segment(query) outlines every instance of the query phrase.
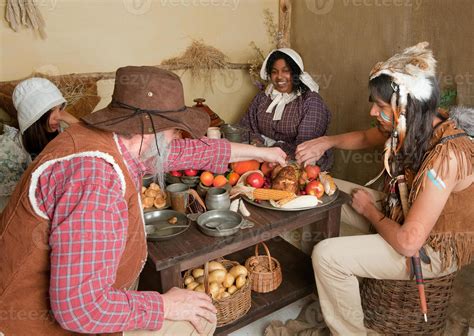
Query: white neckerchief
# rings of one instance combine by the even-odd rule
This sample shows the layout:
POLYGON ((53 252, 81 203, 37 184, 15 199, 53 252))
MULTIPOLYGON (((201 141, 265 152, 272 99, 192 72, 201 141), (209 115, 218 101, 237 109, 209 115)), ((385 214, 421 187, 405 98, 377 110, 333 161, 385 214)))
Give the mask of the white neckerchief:
POLYGON ((278 91, 273 88, 273 84, 270 84, 265 91, 265 94, 272 100, 271 104, 267 107, 266 113, 272 113, 273 109, 276 109, 272 120, 276 121, 281 120, 282 115, 284 111, 286 105, 294 100, 302 94, 298 91, 297 93, 292 92, 288 94, 289 93, 282 93, 278 91))

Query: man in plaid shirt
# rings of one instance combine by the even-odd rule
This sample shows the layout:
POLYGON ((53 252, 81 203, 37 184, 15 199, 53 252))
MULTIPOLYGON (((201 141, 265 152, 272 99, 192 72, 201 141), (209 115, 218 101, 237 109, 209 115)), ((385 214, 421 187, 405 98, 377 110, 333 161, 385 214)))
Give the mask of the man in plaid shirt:
POLYGON ((74 333, 113 333, 125 331, 128 335, 145 334, 160 335, 164 334, 191 335, 196 333, 213 334, 216 323, 216 311, 209 297, 205 294, 174 288, 163 294, 131 290, 146 260, 146 244, 140 200, 141 178, 146 173, 161 174, 165 171, 189 168, 210 170, 219 173, 226 171, 229 162, 256 159, 284 164, 286 155, 280 148, 257 148, 224 140, 198 139, 203 136, 209 124, 209 118, 204 111, 185 107, 181 82, 175 74, 153 67, 126 67, 118 70, 111 105, 83 118, 83 122, 69 128, 46 147, 25 173, 0 218, 0 311, 8 313, 0 316, 0 333, 15 334, 68 335, 74 333), (194 139, 176 139, 177 130, 188 132, 194 139), (19 323, 20 313, 28 317, 19 323))

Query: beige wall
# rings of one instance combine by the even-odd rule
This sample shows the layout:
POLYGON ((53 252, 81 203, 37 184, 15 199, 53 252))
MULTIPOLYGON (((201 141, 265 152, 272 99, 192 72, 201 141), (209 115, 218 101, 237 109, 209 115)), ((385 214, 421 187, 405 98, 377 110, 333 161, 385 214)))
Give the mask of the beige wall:
MULTIPOLYGON (((470 0, 300 0, 294 0, 292 18, 292 46, 301 53, 307 70, 320 79, 321 93, 334 115, 329 133, 336 134, 370 127, 369 109, 367 83, 369 71, 377 61, 384 60, 403 48, 424 40, 429 41, 438 62, 438 77, 442 87, 456 87, 458 91, 458 103, 474 106, 474 1, 470 0)), ((358 152, 346 152, 338 151, 334 172, 336 176, 360 183, 366 182, 380 170, 380 155, 373 155, 374 151, 358 152)))
MULTIPOLYGON (((44 41, 30 30, 23 29, 16 34, 2 16, 0 24, 0 81, 22 78, 37 70, 53 74, 115 71, 118 67, 128 65, 158 65, 163 59, 180 55, 194 38, 216 47, 229 56, 231 62, 248 62, 253 54, 249 44, 253 40, 264 50, 269 51, 271 47, 263 21, 263 9, 268 8, 274 13, 275 21, 278 16, 278 1, 273 0, 53 0, 35 0, 45 18, 48 37, 44 41)), ((193 83, 187 73, 182 76, 187 104, 192 106, 194 97, 205 97, 207 104, 227 122, 234 122, 243 114, 256 91, 246 71, 237 70, 215 75, 212 91, 201 82, 193 83)), ((108 98, 111 94, 113 81, 103 81, 99 86, 101 94, 108 98)), ((4 14, 6 0, 0 0, 0 13, 4 14)), ((100 102, 98 108, 108 104, 107 99, 100 102)))

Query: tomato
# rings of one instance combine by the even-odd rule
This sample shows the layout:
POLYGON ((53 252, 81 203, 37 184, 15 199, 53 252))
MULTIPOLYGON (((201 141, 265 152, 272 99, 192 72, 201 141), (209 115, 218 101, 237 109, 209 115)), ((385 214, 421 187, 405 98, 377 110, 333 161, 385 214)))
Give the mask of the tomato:
POLYGON ((198 170, 192 169, 186 169, 185 171, 184 169, 184 174, 187 176, 196 176, 198 174, 198 170))
POLYGON ((320 172, 320 167, 316 165, 308 165, 304 168, 307 175, 307 178, 311 181, 317 178, 320 172))
POLYGON ((305 190, 306 194, 311 195, 313 195, 319 198, 321 198, 324 194, 324 188, 323 184, 319 181, 317 180, 313 180, 307 184, 305 190))
POLYGON ((233 186, 237 183, 240 177, 240 175, 234 172, 230 172, 227 176, 227 178, 229 182, 230 185, 233 186))
POLYGON ((257 188, 261 188, 264 184, 265 180, 264 177, 260 174, 256 172, 252 173, 246 178, 246 183, 252 187, 257 188))
POLYGON ((200 180, 203 185, 206 186, 211 186, 213 183, 214 177, 213 173, 212 173, 208 171, 204 171, 200 176, 200 180))
POLYGON ((181 177, 182 175, 183 174, 179 171, 172 171, 169 173, 173 176, 177 177, 181 177))

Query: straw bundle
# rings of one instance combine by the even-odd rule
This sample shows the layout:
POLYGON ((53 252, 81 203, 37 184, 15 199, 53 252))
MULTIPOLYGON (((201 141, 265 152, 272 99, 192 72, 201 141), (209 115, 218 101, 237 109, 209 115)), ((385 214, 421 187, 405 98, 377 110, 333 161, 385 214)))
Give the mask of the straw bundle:
POLYGON ((225 70, 229 69, 228 57, 222 52, 216 48, 205 44, 201 41, 193 40, 191 45, 186 49, 182 56, 172 58, 162 61, 161 65, 165 65, 185 69, 189 69, 193 80, 201 80, 211 86, 212 72, 214 70, 225 70))
POLYGON ((44 29, 45 23, 40 11, 36 5, 34 0, 7 0, 5 17, 7 22, 8 22, 13 30, 17 32, 20 26, 25 26, 33 29, 39 32, 40 35, 43 39, 46 38, 46 33, 44 29))

